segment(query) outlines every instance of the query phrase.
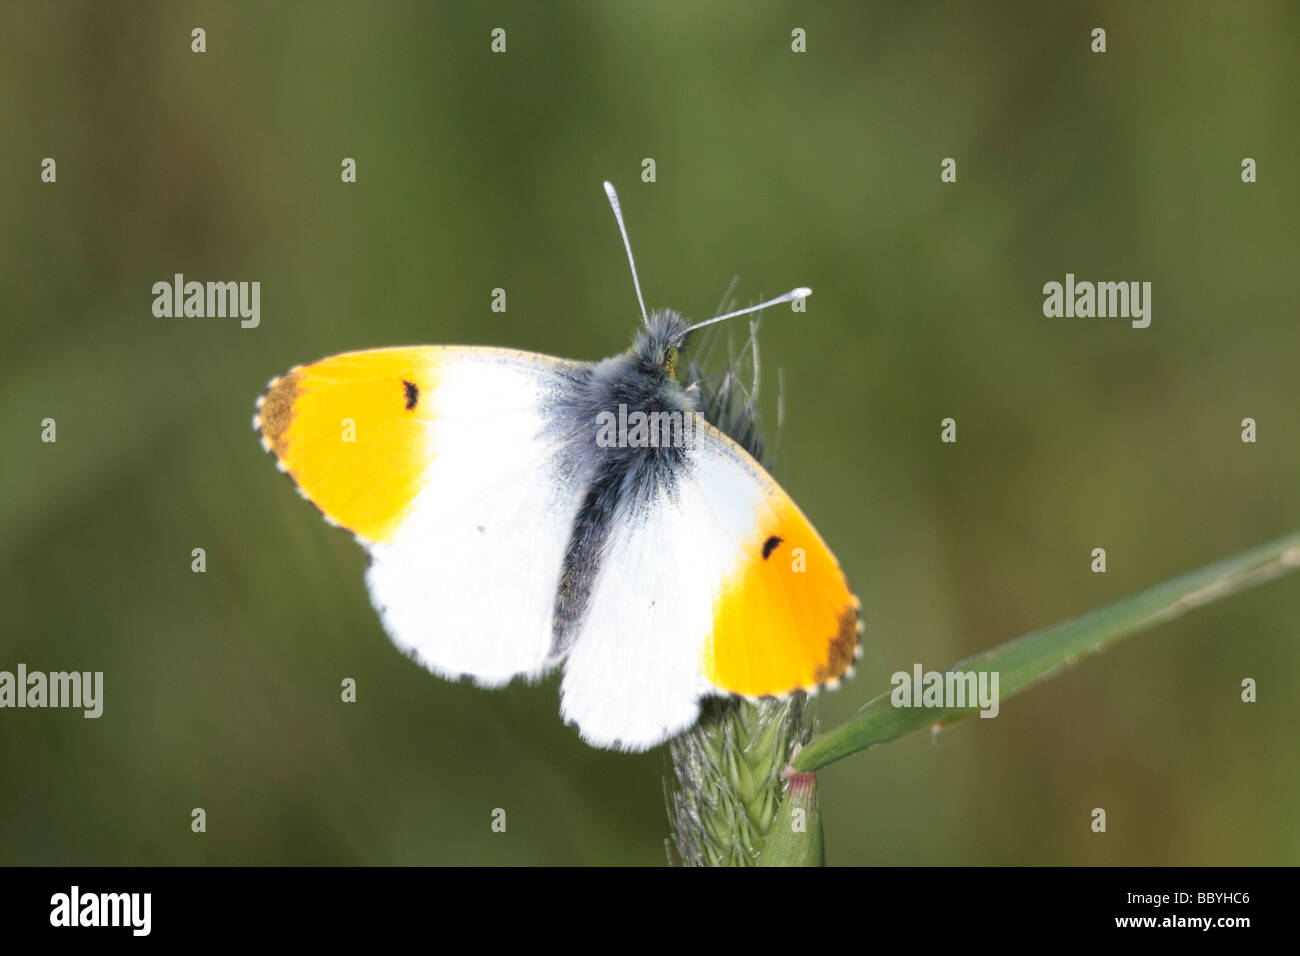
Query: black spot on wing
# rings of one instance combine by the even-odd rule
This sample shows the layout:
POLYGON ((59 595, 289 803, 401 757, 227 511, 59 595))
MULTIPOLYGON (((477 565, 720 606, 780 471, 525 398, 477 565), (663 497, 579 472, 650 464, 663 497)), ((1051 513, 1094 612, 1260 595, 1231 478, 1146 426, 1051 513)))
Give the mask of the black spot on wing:
POLYGON ((762 549, 762 556, 764 560, 768 559, 773 551, 783 542, 782 538, 772 534, 765 542, 762 549))
POLYGON ((417 385, 411 381, 403 380, 405 399, 405 408, 409 410, 413 409, 419 401, 419 389, 417 385))

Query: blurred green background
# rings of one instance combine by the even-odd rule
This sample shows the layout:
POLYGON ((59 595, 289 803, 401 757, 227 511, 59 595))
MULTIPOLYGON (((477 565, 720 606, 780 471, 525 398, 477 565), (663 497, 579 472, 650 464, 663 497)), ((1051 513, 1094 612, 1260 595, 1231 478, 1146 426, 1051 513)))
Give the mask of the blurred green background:
MULTIPOLYGON (((248 427, 254 400, 271 376, 333 352, 401 343, 497 344, 592 360, 624 349, 639 320, 622 250, 599 182, 619 186, 648 301, 703 319, 736 275, 740 305, 806 283, 816 290, 805 316, 774 309, 761 332, 766 421, 775 422, 777 369, 783 370, 785 415, 774 473, 823 532, 864 604, 867 652, 856 679, 819 703, 822 725, 841 720, 917 661, 929 669, 1274 537, 1300 524, 1296 395, 1300 10, 1294 3, 888 4, 866 3, 5 3, 0 28, 3 347, 0 351, 0 668, 104 670, 105 713, 0 710, 0 862, 65 864, 214 863, 663 863, 665 749, 634 757, 588 749, 558 718, 557 680, 492 693, 435 679, 391 647, 366 597, 363 552, 298 498, 248 427), (192 279, 261 281, 261 327, 244 331, 234 319, 155 319, 151 286, 179 272, 192 279), (1043 317, 1041 286, 1070 272, 1082 279, 1152 281, 1153 323, 1043 317), (939 420, 957 419, 959 444, 940 444, 939 420), (1109 573, 1089 572, 1091 548, 1107 548, 1109 573), (958 183, 939 182, 942 158, 958 159, 958 183), (340 183, 342 157, 358 160, 358 183, 340 183), (1094 26, 1108 29, 1108 53, 1089 52, 1094 26), (489 32, 507 29, 508 53, 489 53, 489 32), (342 678, 358 680, 358 703, 339 702, 342 678), (1258 160, 1258 184, 1239 181, 1244 156, 1258 160), (207 809, 208 833, 190 833, 192 807, 207 809), (1258 420, 1258 444, 1239 441, 1245 416, 1258 420), (488 309, 495 286, 509 291, 508 313, 488 309), (58 444, 39 441, 44 417, 57 419, 58 444), (193 27, 207 29, 207 53, 189 52, 193 27), (207 549, 207 574, 190 572, 193 547, 207 549), (792 28, 807 30, 807 54, 790 52, 792 28), (57 184, 38 179, 45 156, 57 159, 57 184), (642 158, 656 159, 658 182, 641 183, 642 158), (489 828, 496 807, 507 810, 507 833, 489 828)), ((1218 864, 1299 862, 1300 575, 1149 632, 1004 705, 1000 716, 855 756, 821 774, 830 864, 1218 864), (1108 809, 1108 834, 1089 832, 1091 808, 1108 809), (1259 680, 1259 703, 1238 701, 1245 676, 1259 680)))

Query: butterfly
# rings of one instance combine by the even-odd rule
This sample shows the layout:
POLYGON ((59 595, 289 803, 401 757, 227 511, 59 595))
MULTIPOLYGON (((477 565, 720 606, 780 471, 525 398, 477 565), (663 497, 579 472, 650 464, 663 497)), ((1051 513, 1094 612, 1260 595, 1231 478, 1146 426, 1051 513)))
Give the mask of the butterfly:
POLYGON ((616 192, 605 183, 632 272, 643 325, 629 351, 594 364, 495 347, 422 346, 359 351, 329 357, 274 378, 257 402, 254 423, 264 446, 329 522, 351 531, 370 556, 366 584, 391 641, 435 674, 497 688, 516 678, 535 680, 562 666, 561 715, 593 747, 645 751, 692 726, 709 695, 739 695, 754 699, 834 686, 851 673, 860 651, 860 606, 831 552, 802 512, 753 457, 700 414, 698 389, 682 387, 677 370, 689 337, 702 326, 810 295, 805 287, 764 303, 693 324, 669 309, 647 313, 616 192))

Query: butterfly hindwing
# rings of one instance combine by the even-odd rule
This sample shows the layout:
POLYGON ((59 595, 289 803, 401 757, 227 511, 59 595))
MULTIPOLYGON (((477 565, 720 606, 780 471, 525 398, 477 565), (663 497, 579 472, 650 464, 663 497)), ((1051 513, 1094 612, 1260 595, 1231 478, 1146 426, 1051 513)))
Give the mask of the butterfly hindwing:
POLYGON ((301 367, 274 381, 259 403, 256 422, 265 446, 329 520, 352 531, 371 554, 368 588, 392 640, 431 670, 449 678, 468 675, 488 687, 544 672, 552 643, 552 613, 566 542, 586 479, 579 465, 560 452, 564 445, 553 409, 582 365, 524 352, 490 348, 414 347, 347 353, 301 367))

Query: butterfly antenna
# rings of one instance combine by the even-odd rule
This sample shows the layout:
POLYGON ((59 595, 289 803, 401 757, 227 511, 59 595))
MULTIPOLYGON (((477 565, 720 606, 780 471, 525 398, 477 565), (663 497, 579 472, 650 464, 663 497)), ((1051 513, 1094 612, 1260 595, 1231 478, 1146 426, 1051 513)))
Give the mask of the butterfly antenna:
POLYGON ((759 392, 760 378, 760 367, 758 338, 759 318, 750 320, 750 331, 748 344, 752 359, 753 377, 751 389, 752 397, 751 405, 756 405, 759 392))
POLYGON ((616 191, 610 182, 605 181, 603 185, 617 222, 624 244, 644 324, 649 327, 648 318, 640 286, 636 268, 616 191))
POLYGON ((692 325, 685 331, 688 332, 718 322, 735 317, 759 311, 772 306, 811 296, 812 290, 806 287, 799 287, 781 296, 759 304, 722 315, 692 325))

